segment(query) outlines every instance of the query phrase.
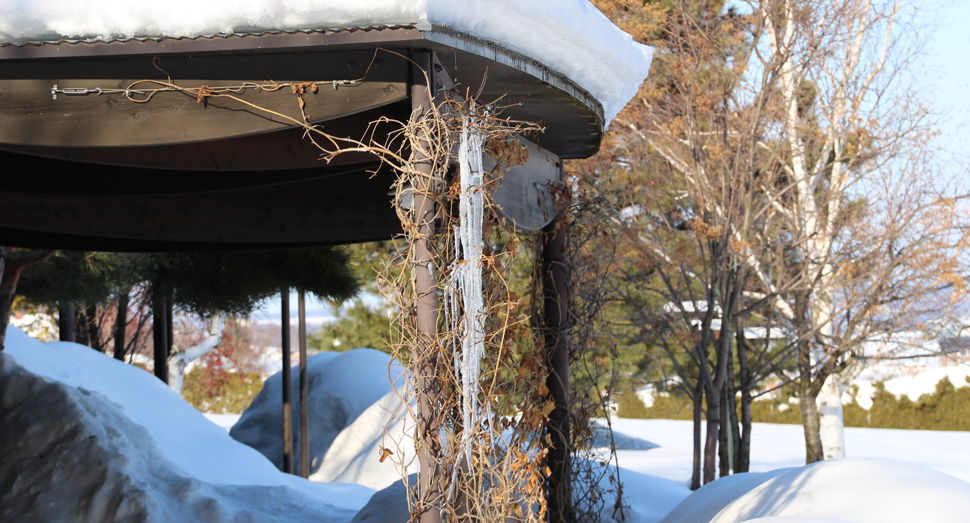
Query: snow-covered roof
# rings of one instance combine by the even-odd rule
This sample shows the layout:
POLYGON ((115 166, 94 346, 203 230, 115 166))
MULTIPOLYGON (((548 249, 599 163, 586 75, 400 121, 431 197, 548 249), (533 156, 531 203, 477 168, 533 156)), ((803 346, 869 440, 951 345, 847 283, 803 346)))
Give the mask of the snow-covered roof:
POLYGON ((96 39, 106 41, 132 38, 195 37, 205 35, 294 30, 323 30, 407 26, 429 31, 433 26, 446 26, 462 33, 492 42, 531 58, 564 75, 591 94, 602 104, 607 124, 636 93, 649 70, 653 49, 634 41, 586 0, 248 0, 201 2, 185 0, 170 0, 166 2, 116 2, 105 0, 0 0, 0 43, 13 43, 96 39))

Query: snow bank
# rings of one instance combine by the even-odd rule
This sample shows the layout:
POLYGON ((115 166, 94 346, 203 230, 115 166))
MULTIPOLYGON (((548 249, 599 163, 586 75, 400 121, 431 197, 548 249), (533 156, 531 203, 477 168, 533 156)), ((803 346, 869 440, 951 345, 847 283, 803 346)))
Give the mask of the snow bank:
MULTIPOLYGON (((326 454, 337 436, 366 410, 392 390, 389 375, 390 356, 371 349, 356 349, 344 353, 328 352, 319 353, 308 358, 308 399, 310 416, 309 433, 311 475, 319 470, 326 454)), ((263 388, 230 431, 231 437, 259 451, 279 469, 283 467, 282 418, 282 373, 276 373, 265 381, 263 388)), ((297 366, 292 368, 292 377, 294 455, 295 471, 300 473, 300 452, 299 371, 297 366)), ((396 367, 391 371, 395 380, 400 373, 400 367, 396 367)), ((373 458, 376 463, 376 451, 373 458)))
MULTIPOLYGON (((354 483, 379 490, 401 482, 402 472, 394 463, 400 463, 410 472, 418 472, 413 437, 416 422, 410 417, 397 392, 390 391, 360 414, 351 424, 338 434, 324 456, 319 468, 310 477, 312 481, 354 483), (379 458, 382 446, 395 453, 381 464, 379 458)), ((412 400, 410 407, 412 411, 417 407, 412 400)))
MULTIPOLYGON (((401 480, 375 493, 365 506, 357 513, 351 523, 404 523, 410 521, 410 511, 407 499, 407 491, 401 480)), ((417 488, 417 474, 413 474, 408 477, 408 481, 412 488, 417 488)))
POLYGON ((916 521, 932 521, 936 523, 967 522, 967 508, 970 504, 970 484, 945 474, 919 466, 886 459, 862 458, 848 458, 826 461, 803 467, 775 471, 769 474, 752 473, 733 477, 725 486, 718 480, 693 493, 663 519, 661 523, 731 523, 749 521, 863 523, 910 523, 916 521))
POLYGON ((415 25, 423 29, 432 24, 445 25, 463 33, 494 42, 538 61, 570 78, 601 101, 607 124, 636 93, 648 72, 653 50, 635 42, 586 0, 275 0, 248 0, 208 2, 183 1, 123 3, 101 0, 79 2, 72 0, 0 0, 0 41, 57 40, 66 38, 187 37, 212 34, 269 30, 330 29, 380 26, 415 25))
MULTIPOLYGON (((96 410, 111 404, 118 414, 135 426, 142 426, 148 437, 129 440, 137 443, 131 452, 152 452, 149 463, 162 459, 169 460, 179 473, 195 483, 252 487, 279 487, 265 491, 275 497, 278 492, 290 492, 281 496, 299 496, 298 492, 342 508, 355 510, 364 505, 373 491, 358 485, 313 483, 297 477, 281 473, 257 451, 230 438, 224 429, 214 424, 185 402, 166 385, 141 369, 120 362, 84 346, 72 343, 42 343, 32 339, 14 326, 7 330, 5 358, 10 357, 27 371, 39 375, 65 389, 79 391, 71 397, 87 396, 82 390, 99 394, 108 400, 88 404, 96 410)), ((101 429, 91 428, 85 430, 110 432, 115 422, 124 423, 113 417, 101 429)), ((15 432, 4 422, 0 438, 6 438, 15 432)), ((44 431, 43 424, 30 425, 32 431, 44 431)), ((26 473, 15 468, 17 474, 26 473)), ((262 494, 253 498, 267 497, 262 494)))
POLYGON ((672 484, 666 480, 632 471, 621 467, 619 473, 619 478, 622 483, 623 491, 623 502, 627 507, 624 513, 625 519, 621 520, 619 514, 613 519, 613 507, 615 503, 615 495, 607 477, 600 483, 604 493, 605 508, 603 515, 604 523, 615 521, 625 523, 656 523, 692 493, 685 487, 672 484))
MULTIPOLYGON (((188 522, 343 522, 354 516, 354 508, 339 507, 284 486, 219 485, 192 477, 163 453, 148 430, 130 419, 123 407, 99 392, 44 378, 18 365, 16 356, 0 353, 0 458, 0 521, 86 521, 96 523, 105 521, 188 522)), ((241 464, 222 464, 223 468, 232 469, 241 464)), ((331 499, 340 500, 339 492, 331 499)))

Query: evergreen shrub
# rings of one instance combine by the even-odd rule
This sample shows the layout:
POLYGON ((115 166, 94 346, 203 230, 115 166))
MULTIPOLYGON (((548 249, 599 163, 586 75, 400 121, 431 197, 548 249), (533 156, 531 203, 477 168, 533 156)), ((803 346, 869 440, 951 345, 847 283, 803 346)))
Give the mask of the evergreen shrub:
MULTIPOLYGON (((915 402, 904 396, 898 398, 886 390, 882 383, 876 383, 872 407, 867 411, 854 401, 842 407, 845 427, 857 427, 932 430, 970 431, 970 387, 956 388, 946 377, 937 384, 934 393, 923 395, 915 402)), ((627 418, 656 419, 692 419, 691 401, 673 396, 656 398, 654 405, 648 409, 634 393, 628 392, 619 398, 619 416, 627 418)), ((787 396, 776 400, 756 401, 752 403, 752 418, 754 422, 789 424, 802 424, 799 404, 789 402, 787 396)))

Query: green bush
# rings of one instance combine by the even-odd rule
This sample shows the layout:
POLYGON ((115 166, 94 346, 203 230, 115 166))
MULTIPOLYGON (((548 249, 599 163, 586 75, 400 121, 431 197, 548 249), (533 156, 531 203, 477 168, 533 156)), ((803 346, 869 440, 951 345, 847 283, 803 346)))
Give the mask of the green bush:
MULTIPOLYGON (((845 427, 859 427, 934 430, 970 431, 970 387, 957 388, 945 377, 936 386, 936 390, 931 394, 924 394, 915 402, 904 396, 897 398, 885 389, 882 383, 877 383, 872 406, 868 411, 859 406, 855 401, 842 407, 845 427)), ((653 407, 647 408, 634 393, 627 393, 619 398, 619 417, 642 418, 691 419, 691 402, 674 396, 657 398, 653 407)), ((801 413, 799 405, 789 403, 787 396, 776 400, 756 401, 752 403, 752 418, 754 422, 789 424, 801 424, 801 413)))
POLYGON ((692 419, 692 405, 690 400, 681 394, 671 394, 667 396, 658 396, 651 407, 647 408, 634 392, 628 391, 617 398, 618 409, 618 416, 622 418, 661 419, 675 419, 688 420, 692 419))

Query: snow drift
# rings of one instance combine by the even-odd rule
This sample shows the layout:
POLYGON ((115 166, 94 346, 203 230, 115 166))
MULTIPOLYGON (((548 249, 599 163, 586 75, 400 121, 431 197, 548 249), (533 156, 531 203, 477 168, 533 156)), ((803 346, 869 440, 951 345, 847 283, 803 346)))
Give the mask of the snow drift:
POLYGON ((824 461, 803 467, 776 470, 769 473, 741 474, 720 479, 696 491, 670 512, 660 523, 733 523, 747 521, 854 523, 909 523, 917 521, 932 521, 936 523, 955 523, 968 521, 967 508, 970 504, 970 484, 946 474, 915 465, 887 459, 865 458, 844 458, 824 461))
MULTIPOLYGON (((371 349, 356 349, 344 353, 322 352, 307 359, 308 382, 310 465, 311 479, 318 481, 340 481, 364 484, 373 488, 382 488, 401 477, 389 461, 379 465, 377 448, 387 419, 385 408, 394 409, 396 396, 392 391, 389 376, 396 380, 402 369, 397 365, 389 369, 390 356, 371 349), (335 439, 366 411, 366 423, 357 425, 342 441, 339 446, 334 446, 335 439), (370 448, 374 451, 363 455, 357 454, 370 448), (383 398, 385 403, 382 409, 379 401, 383 398), (332 446, 335 452, 328 453, 332 446)), ((263 388, 230 431, 233 438, 257 450, 269 459, 278 469, 282 469, 283 450, 282 435, 282 373, 276 373, 265 381, 263 388)), ((296 474, 300 472, 300 429, 298 367, 294 367, 292 385, 293 409, 294 459, 296 474)))
POLYGON ((154 376, 74 343, 39 343, 12 326, 7 333, 7 347, 0 359, 0 521, 261 521, 347 521, 368 499, 374 491, 357 485, 315 483, 281 473, 256 451, 231 439, 225 431, 207 420, 154 376))
POLYGON ((491 41, 538 61, 570 78, 601 102, 607 125, 635 94, 649 71, 653 49, 635 42, 586 0, 355 0, 241 0, 233 2, 195 2, 187 0, 123 3, 106 0, 34 0, 30 1, 0 0, 0 42, 75 39, 102 39, 144 37, 180 37, 275 30, 343 29, 383 26, 416 26, 425 30, 434 24, 443 25, 478 38, 491 41))
POLYGON ((416 454, 412 437, 416 426, 413 417, 407 415, 416 408, 414 400, 406 409, 397 392, 391 391, 369 407, 337 436, 323 458, 320 467, 310 477, 312 481, 355 483, 379 490, 401 482, 402 472, 395 464, 400 463, 410 472, 417 472, 416 454), (394 455, 381 464, 379 458, 382 447, 391 449, 394 455))

